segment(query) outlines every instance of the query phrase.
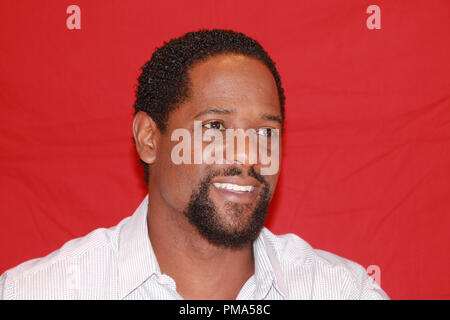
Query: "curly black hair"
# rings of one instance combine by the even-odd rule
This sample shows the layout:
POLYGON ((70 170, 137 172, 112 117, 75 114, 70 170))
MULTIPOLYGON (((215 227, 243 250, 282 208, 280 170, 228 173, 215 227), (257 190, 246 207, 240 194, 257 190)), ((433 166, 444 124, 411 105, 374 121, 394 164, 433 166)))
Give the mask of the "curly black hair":
MULTIPOLYGON (((170 112, 189 97, 189 70, 193 65, 216 55, 228 53, 233 53, 255 58, 264 63, 272 73, 277 86, 282 120, 284 120, 284 112, 285 96, 280 77, 274 62, 260 44, 255 40, 250 38, 244 34, 230 30, 212 29, 214 30, 202 30, 187 33, 180 37, 172 39, 155 50, 151 58, 142 68, 142 72, 138 79, 138 87, 136 92, 135 113, 143 111, 154 120, 161 132, 165 131, 170 112)), ((142 162, 145 172, 145 180, 148 181, 148 164, 142 162)))

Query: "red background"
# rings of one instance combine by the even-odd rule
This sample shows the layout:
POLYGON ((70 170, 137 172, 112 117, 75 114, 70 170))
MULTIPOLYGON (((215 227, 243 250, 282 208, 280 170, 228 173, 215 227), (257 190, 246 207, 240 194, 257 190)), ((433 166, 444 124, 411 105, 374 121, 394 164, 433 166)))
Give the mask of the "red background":
POLYGON ((134 94, 141 65, 150 58, 154 48, 173 37, 201 28, 229 28, 241 31, 260 41, 277 63, 287 95, 287 119, 281 180, 266 225, 276 233, 295 232, 314 247, 333 252, 366 266, 374 264, 381 267, 381 286, 394 299, 450 299, 450 234, 450 1, 261 1, 59 1, 1 1, 0 8, 0 273, 26 260, 48 254, 72 238, 82 236, 95 228, 112 226, 133 213, 145 194, 141 169, 133 147, 131 129, 134 94), (72 3, 81 7, 81 30, 67 30, 66 9, 72 3), (376 3, 381 9, 381 30, 368 30, 366 7, 376 3))

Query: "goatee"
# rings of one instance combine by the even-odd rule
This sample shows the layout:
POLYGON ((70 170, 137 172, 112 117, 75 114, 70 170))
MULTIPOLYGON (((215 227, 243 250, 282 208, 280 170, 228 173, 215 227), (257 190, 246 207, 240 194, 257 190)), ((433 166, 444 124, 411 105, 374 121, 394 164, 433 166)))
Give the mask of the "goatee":
MULTIPOLYGON (((191 196, 190 201, 184 213, 192 225, 194 225, 200 234, 212 244, 229 248, 239 248, 253 243, 259 235, 265 221, 270 201, 270 187, 266 180, 260 175, 254 171, 253 166, 249 170, 248 175, 253 177, 259 181, 263 186, 258 198, 257 203, 248 221, 231 227, 222 221, 216 207, 209 197, 209 189, 211 186, 211 180, 217 176, 236 176, 242 174, 242 170, 238 167, 232 167, 224 171, 215 171, 211 172, 201 181, 197 190, 191 196)), ((232 202, 225 202, 225 208, 226 212, 237 220, 242 213, 250 208, 253 204, 240 204, 232 202)))

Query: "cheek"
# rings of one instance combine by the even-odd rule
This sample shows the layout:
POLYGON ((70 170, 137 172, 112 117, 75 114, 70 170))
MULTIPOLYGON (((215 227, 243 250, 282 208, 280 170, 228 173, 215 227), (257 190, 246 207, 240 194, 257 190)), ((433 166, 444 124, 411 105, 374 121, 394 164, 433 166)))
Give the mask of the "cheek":
POLYGON ((171 158, 171 153, 173 146, 177 144, 169 141, 166 143, 161 143, 158 152, 157 160, 154 166, 155 182, 157 184, 157 188, 166 204, 176 210, 181 211, 185 209, 190 200, 192 193, 197 191, 202 175, 203 165, 187 164, 183 164, 176 165, 171 158))
POLYGON ((277 175, 272 175, 264 176, 265 181, 266 180, 270 187, 270 193, 272 197, 274 193, 277 186, 279 174, 275 174, 277 175))
POLYGON ((189 165, 176 165, 171 161, 170 156, 162 158, 158 162, 158 166, 154 171, 158 173, 157 182, 157 186, 162 197, 168 205, 177 210, 183 210, 189 201, 193 188, 193 182, 195 179, 193 176, 192 170, 189 165))

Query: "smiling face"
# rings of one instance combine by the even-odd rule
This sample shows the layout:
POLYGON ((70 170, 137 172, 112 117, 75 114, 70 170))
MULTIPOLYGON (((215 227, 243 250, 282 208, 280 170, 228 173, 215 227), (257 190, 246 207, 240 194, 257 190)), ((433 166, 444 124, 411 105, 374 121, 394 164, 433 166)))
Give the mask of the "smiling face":
MULTIPOLYGON (((278 181, 278 172, 272 175, 261 175, 261 164, 237 161, 233 163, 221 164, 207 164, 205 160, 200 164, 175 164, 171 158, 171 152, 177 142, 171 140, 171 133, 179 128, 187 129, 193 137, 194 121, 201 121, 203 130, 212 129, 223 133, 225 129, 254 129, 260 134, 270 133, 270 129, 282 129, 281 112, 276 83, 269 69, 257 59, 234 54, 221 54, 194 65, 189 72, 189 97, 169 114, 167 128, 158 138, 155 161, 150 166, 150 184, 158 190, 165 205, 172 210, 183 213, 202 235, 212 243, 228 247, 240 247, 254 241, 262 228, 270 201, 278 181)), ((249 148, 245 148, 240 159, 249 159, 249 148)))

